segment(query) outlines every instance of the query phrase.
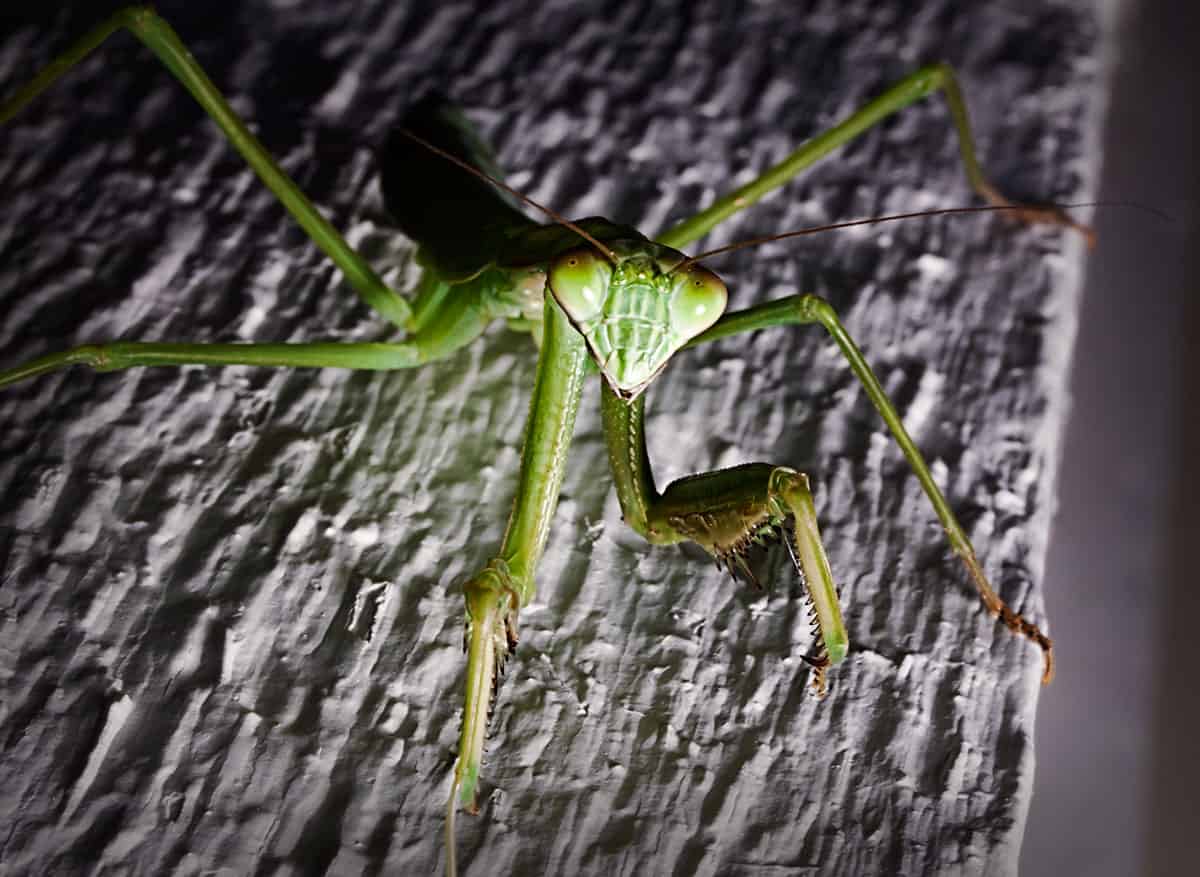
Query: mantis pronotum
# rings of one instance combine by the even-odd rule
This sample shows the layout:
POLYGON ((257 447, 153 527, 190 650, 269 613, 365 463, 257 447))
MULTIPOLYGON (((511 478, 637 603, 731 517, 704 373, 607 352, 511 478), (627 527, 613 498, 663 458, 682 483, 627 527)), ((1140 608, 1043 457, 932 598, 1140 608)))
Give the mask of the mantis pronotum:
MULTIPOLYGON (((687 560, 680 559, 679 562, 680 563, 691 563, 691 561, 687 560)), ((462 572, 467 573, 471 571, 469 570, 463 569, 462 572)))

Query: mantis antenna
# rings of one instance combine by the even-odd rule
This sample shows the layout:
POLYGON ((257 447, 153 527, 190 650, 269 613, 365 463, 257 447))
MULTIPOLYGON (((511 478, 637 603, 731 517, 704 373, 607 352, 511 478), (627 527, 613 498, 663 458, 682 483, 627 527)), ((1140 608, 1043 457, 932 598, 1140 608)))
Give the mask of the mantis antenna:
MULTIPOLYGON (((771 242, 845 228, 925 217, 1007 211, 1028 211, 1029 205, 1006 204, 935 209, 900 213, 809 227, 773 235, 743 240, 688 257, 676 268, 683 269, 702 260, 718 255, 771 242)), ((451 162, 471 174, 499 188, 546 215, 559 224, 570 229, 594 246, 615 266, 618 260, 614 252, 578 225, 551 209, 406 129, 401 129, 400 133, 432 152, 451 162)), ((1162 214, 1143 205, 1120 202, 1084 202, 1069 204, 1051 204, 1046 206, 1059 211, 1084 207, 1109 206, 1135 206, 1166 219, 1162 214)), ((1068 220, 1069 225, 1083 234, 1088 248, 1093 249, 1096 242, 1094 233, 1091 228, 1068 220)))
MULTIPOLYGON (((1004 211, 1019 211, 1029 209, 1021 205, 987 205, 936 209, 887 215, 810 227, 768 236, 747 239, 699 253, 686 259, 678 268, 682 269, 689 265, 714 256, 771 242, 845 228, 925 217, 1004 211)), ((1078 204, 1052 205, 1059 209, 1100 206, 1100 202, 1088 202, 1078 204)), ((1085 235, 1089 249, 1095 245, 1094 234, 1088 228, 1085 235)))

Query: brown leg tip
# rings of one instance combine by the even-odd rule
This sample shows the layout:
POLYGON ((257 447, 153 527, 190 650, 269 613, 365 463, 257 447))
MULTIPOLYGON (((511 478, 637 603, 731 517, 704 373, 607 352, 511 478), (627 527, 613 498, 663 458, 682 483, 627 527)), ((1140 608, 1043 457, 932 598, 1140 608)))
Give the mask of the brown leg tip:
POLYGON ((1044 655, 1044 669, 1042 677, 1042 685, 1048 685, 1052 680, 1055 673, 1055 665, 1052 648, 1048 639, 1043 643, 1044 655))
POLYGON ((1020 221, 1030 224, 1045 224, 1058 226, 1070 229, 1082 235, 1089 250, 1094 249, 1096 244, 1096 234, 1090 226, 1079 222, 1066 213, 1062 208, 1052 204, 1043 205, 1014 203, 1003 196, 989 183, 983 182, 976 188, 992 206, 1010 209, 1013 216, 1020 221))

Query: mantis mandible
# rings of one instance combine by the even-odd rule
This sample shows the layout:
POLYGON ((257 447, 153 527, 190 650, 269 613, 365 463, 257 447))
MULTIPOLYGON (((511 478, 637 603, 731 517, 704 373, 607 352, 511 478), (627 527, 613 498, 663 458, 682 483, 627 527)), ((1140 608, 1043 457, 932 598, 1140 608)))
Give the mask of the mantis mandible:
MULTIPOLYGON (((341 344, 338 348, 317 345, 287 349, 260 347, 250 354, 252 361, 279 364, 299 364, 348 365, 354 367, 378 367, 380 361, 368 362, 368 358, 373 356, 386 357, 391 356, 412 357, 413 348, 399 344, 355 347, 341 344)), ((438 344, 449 343, 450 332, 429 332, 422 336, 419 325, 436 325, 440 319, 446 318, 446 311, 438 307, 439 302, 446 303, 434 281, 424 288, 415 309, 418 313, 410 319, 399 310, 403 306, 379 289, 370 279, 362 280, 365 275, 359 272, 363 295, 382 311, 415 330, 414 337, 430 340, 431 345, 418 359, 441 355, 444 351, 440 348, 433 350, 438 344)), ((519 593, 531 587, 531 572, 519 583, 504 579, 512 574, 494 566, 474 580, 475 586, 470 592, 475 603, 474 618, 489 617, 487 625, 476 624, 475 631, 490 629, 492 634, 498 634, 500 619, 496 617, 505 601, 511 602, 513 597, 528 599, 528 594, 519 593)), ((608 375, 610 389, 616 384, 616 390, 605 396, 606 418, 622 427, 609 432, 636 435, 640 428, 640 412, 617 397, 618 393, 633 395, 645 378, 652 375, 661 363, 643 363, 643 373, 623 387, 621 375, 608 375)), ((474 771, 478 765, 476 752, 483 723, 480 718, 486 707, 487 698, 480 696, 480 686, 476 685, 475 694, 468 693, 468 720, 464 727, 464 756, 460 759, 458 775, 463 796, 468 798, 474 791, 474 771)), ((642 459, 635 444, 620 450, 616 455, 619 460, 624 452, 631 450, 639 455, 639 464, 623 474, 618 472, 619 491, 626 506, 626 518, 632 518, 635 528, 655 538, 665 535, 665 541, 673 539, 678 533, 664 533, 661 525, 652 531, 650 514, 643 521, 635 511, 631 514, 630 507, 636 509, 648 496, 653 497, 648 484, 639 482, 642 459)), ((787 321, 816 321, 831 325, 832 315, 824 311, 811 310, 820 306, 809 298, 806 311, 799 307, 785 314, 783 310, 759 310, 752 316, 741 316, 727 322, 718 332, 742 330, 787 321)), ((218 361, 243 361, 236 359, 221 360, 221 356, 230 356, 230 350, 210 347, 205 350, 173 348, 167 345, 160 345, 153 348, 110 348, 107 355, 112 356, 124 353, 135 357, 131 362, 145 364, 147 360, 136 357, 157 357, 167 362, 214 361, 205 357, 215 356, 218 361)), ((557 325, 557 336, 551 337, 549 346, 543 344, 543 358, 558 371, 562 371, 566 355, 560 346, 574 337, 562 323, 562 313, 554 310, 547 300, 543 302, 550 310, 549 326, 557 325), (547 350, 556 351, 553 361, 547 350)), ((921 75, 906 81, 903 85, 913 91, 906 93, 902 87, 895 94, 903 94, 905 100, 899 101, 892 95, 894 103, 877 105, 873 110, 877 116, 917 97, 919 92, 931 89, 944 82, 945 71, 934 77, 934 71, 924 71, 921 75), (913 88, 914 83, 920 84, 921 88, 913 88)), ((818 596, 819 605, 827 615, 822 637, 836 658, 844 647, 837 619, 831 615, 836 606, 827 587, 824 597, 818 596)), ((815 520, 808 509, 810 502, 804 490, 793 484, 772 496, 772 501, 782 498, 788 504, 786 512, 810 523, 815 520)), ((494 662, 499 655, 489 654, 489 649, 504 650, 502 638, 493 635, 489 637, 475 637, 476 647, 470 662, 475 670, 486 669, 489 662, 494 662)), ((704 229, 705 223, 716 216, 718 212, 703 214, 697 224, 683 230, 673 229, 658 239, 681 247, 704 229)), ((602 238, 600 245, 614 250, 630 242, 642 244, 631 230, 609 230, 597 236, 602 238)), ((829 582, 814 551, 815 541, 797 547, 797 553, 802 556, 808 555, 810 570, 809 581, 829 582)), ((680 500, 682 507, 655 513, 671 517, 670 511, 683 512, 685 517, 710 511, 707 506, 696 508, 691 506, 692 498, 686 497, 680 500)), ((453 314, 452 325, 470 335, 472 330, 468 331, 469 319, 480 317, 480 311, 453 314)), ((745 476, 757 477, 763 473, 743 471, 731 482, 729 489, 735 492, 742 490, 747 483, 745 476)), ((535 563, 538 546, 517 552, 518 559, 531 569, 535 563)), ((353 275, 358 271, 352 256, 340 252, 339 263, 353 275)), ((436 174, 437 164, 426 155, 423 159, 413 158, 413 162, 420 162, 425 173, 436 174)), ((533 486, 548 494, 555 493, 553 479, 536 479, 540 483, 533 486)), ((522 312, 513 319, 525 319, 532 328, 538 324, 537 313, 522 312)), ((652 261, 660 267, 663 262, 679 261, 681 257, 660 253, 652 261)), ((544 528, 549 522, 541 517, 532 529, 539 532, 533 542, 544 538, 544 528)), ((19 367, 7 373, 8 379, 16 379, 29 373, 19 367)), ((519 496, 529 499, 533 496, 523 477, 519 496)), ((61 364, 64 359, 49 361, 44 360, 31 370, 61 364)), ((576 343, 574 352, 567 352, 582 364, 587 361, 579 356, 582 352, 576 343)), ((706 335, 702 333, 695 339, 696 343, 718 337, 717 333, 706 335)), ((961 538, 955 546, 961 554, 969 551, 961 538)), ((577 316, 583 312, 576 301, 576 322, 586 322, 586 317, 577 316)), ((569 431, 569 423, 558 419, 555 427, 569 431)), ((552 405, 535 405, 535 412, 548 412, 552 405)), ((670 487, 666 494, 667 500, 678 499, 680 487, 673 496, 670 487)), ((491 674, 485 673, 473 676, 479 682, 483 682, 491 674)), ((416 362, 409 359, 399 363, 393 360, 389 364, 412 365, 416 362)), ((603 271, 603 264, 589 266, 588 271, 603 271)), ((337 240, 330 237, 328 246, 337 250, 337 240)), ((645 397, 638 393, 634 398, 634 407, 645 397)), ((763 481, 770 482, 775 471, 774 467, 763 481)), ((452 258, 463 258, 463 252, 457 249, 452 258)), ((484 198, 476 188, 471 198, 484 198)), ((709 547, 722 549, 717 543, 710 540, 709 547)), ((237 356, 247 355, 248 350, 235 351, 237 356)), ((568 234, 573 246, 578 243, 578 239, 568 234)), ((778 507, 770 516, 781 517, 778 507)), ((551 387, 552 395, 557 397, 558 388, 551 387)), ((831 141, 826 144, 830 149, 838 143, 831 141)), ((572 296, 571 292, 563 292, 569 301, 572 296)), ((593 258, 597 249, 592 249, 589 258, 593 258)), ((697 533, 701 540, 705 539, 705 533, 697 533)), ((571 389, 565 394, 570 395, 577 390, 571 389)), ((462 339, 454 339, 453 347, 462 339)), ((549 263, 543 262, 541 267, 545 268, 549 263)), ((793 168, 799 171, 803 165, 793 168)), ((705 279, 706 286, 712 281, 705 279)), ((518 307, 526 302, 520 300, 518 307)), ((512 563, 505 561, 511 569, 512 563)))

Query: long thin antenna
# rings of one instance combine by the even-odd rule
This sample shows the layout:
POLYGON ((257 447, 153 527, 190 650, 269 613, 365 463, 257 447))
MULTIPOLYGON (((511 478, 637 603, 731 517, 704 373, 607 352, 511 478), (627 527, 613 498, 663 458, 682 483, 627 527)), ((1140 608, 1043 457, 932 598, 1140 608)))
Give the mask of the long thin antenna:
MULTIPOLYGON (((687 259, 678 267, 683 268, 690 264, 721 254, 766 243, 828 231, 859 226, 904 220, 921 217, 1006 211, 1020 211, 1030 209, 1021 205, 991 205, 981 206, 936 209, 895 214, 841 222, 801 229, 774 235, 744 240, 700 253, 687 259)), ((1076 226, 1085 234, 1089 248, 1094 246, 1094 234, 1091 229, 1085 226, 1076 226)), ((1064 208, 1098 206, 1100 201, 1083 204, 1062 205, 1064 208)))
POLYGON ((617 254, 578 225, 499 180, 478 169, 449 152, 429 142, 407 129, 400 129, 400 133, 437 155, 447 160, 480 179, 512 195, 524 203, 544 213, 558 224, 570 229, 594 246, 611 262, 616 265, 618 261, 617 254))

